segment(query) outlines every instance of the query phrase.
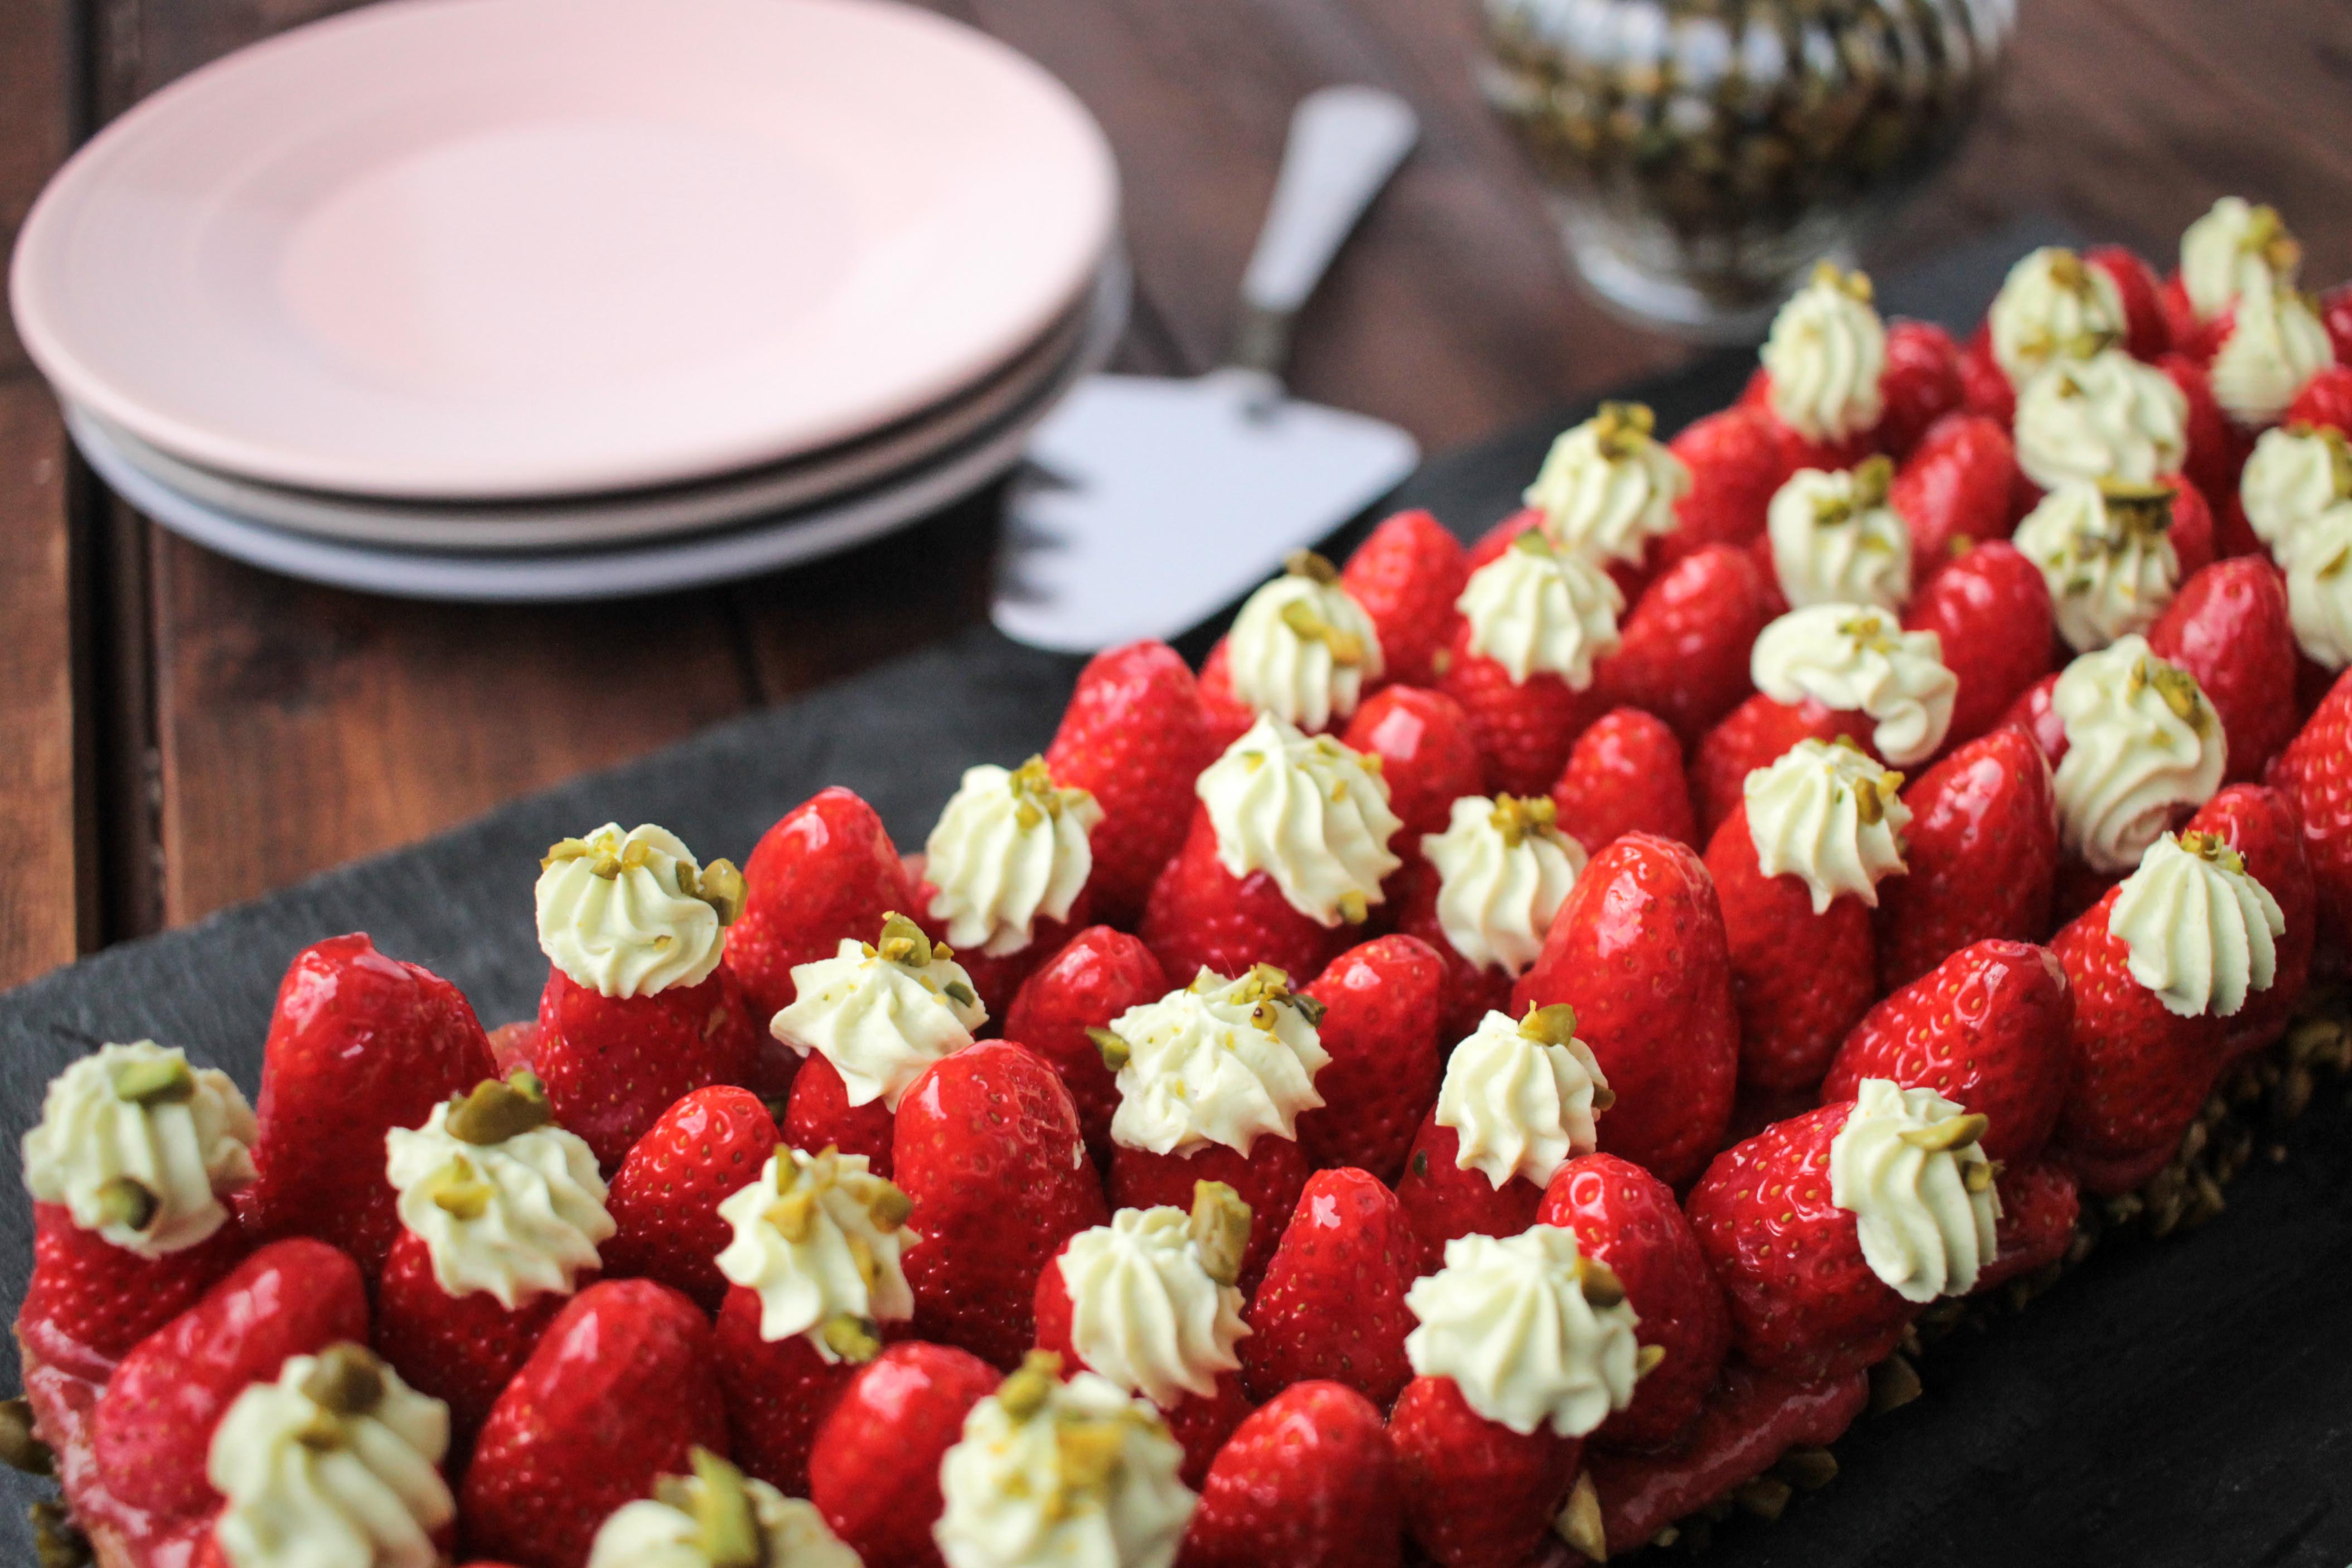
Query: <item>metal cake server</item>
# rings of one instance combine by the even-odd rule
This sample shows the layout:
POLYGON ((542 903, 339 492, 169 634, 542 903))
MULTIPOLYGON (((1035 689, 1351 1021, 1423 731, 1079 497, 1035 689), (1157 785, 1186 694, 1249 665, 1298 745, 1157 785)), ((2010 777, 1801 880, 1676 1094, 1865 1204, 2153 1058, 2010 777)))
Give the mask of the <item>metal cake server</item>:
POLYGON ((1142 637, 1170 637, 1202 621, 1276 568, 1288 552, 1322 538, 1393 488, 1418 462, 1418 446, 1406 432, 1368 416, 1290 399, 1280 380, 1295 318, 1358 221, 1417 139, 1417 118, 1400 98, 1368 87, 1342 85, 1310 94, 1295 111, 1271 207, 1243 281, 1241 319, 1226 364, 1190 380, 1098 374, 1083 383, 1039 428, 1027 453, 1030 468, 1014 485, 992 611, 995 626, 1015 640, 1054 651, 1087 652, 1142 637))

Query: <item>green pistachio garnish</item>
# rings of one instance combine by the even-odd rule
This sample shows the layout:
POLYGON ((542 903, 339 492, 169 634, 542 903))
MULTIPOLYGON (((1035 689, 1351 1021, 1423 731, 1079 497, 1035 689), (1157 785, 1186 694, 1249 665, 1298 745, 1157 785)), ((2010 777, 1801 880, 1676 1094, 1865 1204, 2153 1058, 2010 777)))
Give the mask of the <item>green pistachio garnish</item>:
POLYGON ((1340 582, 1339 573, 1332 562, 1317 552, 1303 549, 1291 552, 1285 558, 1286 574, 1304 577, 1321 584, 1329 585, 1340 582))
POLYGON ((131 1061, 117 1067, 111 1074, 111 1087, 118 1100, 149 1109, 166 1104, 184 1104, 194 1099, 198 1085, 194 1075, 185 1061, 175 1055, 131 1061))
POLYGON ((1591 1258, 1580 1255, 1576 1264, 1576 1279, 1580 1292, 1590 1306, 1597 1310, 1604 1310, 1619 1305, 1626 1300, 1626 1291, 1619 1277, 1607 1266, 1591 1258))
POLYGON ((0 1402, 0 1460, 17 1471, 37 1476, 47 1476, 54 1473, 54 1452, 37 1436, 29 1401, 19 1397, 0 1402))
POLYGON ((1633 402, 1603 401, 1593 417, 1596 446, 1602 455, 1613 460, 1622 460, 1636 454, 1650 441, 1655 427, 1654 413, 1648 405, 1633 402))
POLYGON ((100 1227, 120 1225, 135 1231, 144 1231, 152 1222, 161 1205, 155 1194, 136 1179, 126 1175, 117 1175, 101 1184, 96 1192, 100 1227))
POLYGON ((1205 1272, 1220 1286, 1231 1286, 1237 1282, 1252 1225, 1252 1209, 1233 1187, 1221 1182, 1197 1181, 1190 1224, 1191 1234, 1205 1272))
POLYGON ((1115 1073, 1124 1068, 1131 1059, 1131 1048, 1125 1039, 1108 1027, 1088 1026, 1084 1033, 1096 1047, 1106 1068, 1115 1073))
POLYGON ((320 1352, 300 1386, 304 1395, 324 1409, 342 1417, 370 1415, 380 1405, 386 1391, 383 1363, 365 1347, 350 1342, 334 1343, 320 1352))
POLYGON ((1033 1349, 1025 1354, 1021 1368, 1004 1380, 995 1396, 1007 1415, 1015 1422, 1026 1422, 1045 1408, 1059 1378, 1063 1360, 1057 1352, 1033 1349))
POLYGON ((1489 816, 1489 823, 1502 837, 1507 847, 1517 849, 1530 835, 1541 837, 1553 837, 1557 821, 1557 805, 1549 796, 1524 797, 1504 795, 1496 797, 1496 805, 1489 816))
POLYGON ((877 952, 881 959, 908 969, 919 970, 929 967, 933 961, 933 951, 928 937, 915 921, 902 914, 893 911, 887 913, 877 946, 877 952))
POLYGON ((1977 1113, 1961 1113, 1946 1118, 1927 1127, 1904 1131, 1900 1135, 1904 1142, 1931 1152, 1948 1152, 1975 1143, 1990 1127, 1989 1117, 1977 1113))
POLYGON ((552 1120, 544 1083, 527 1068, 504 1080, 485 1079, 465 1096, 454 1099, 444 1124, 446 1131, 458 1141, 479 1146, 497 1144, 549 1124, 552 1120))
POLYGON ((845 1361, 862 1364, 874 1359, 881 1349, 877 1327, 872 1321, 843 1312, 828 1319, 823 1323, 820 1332, 826 1346, 845 1361))
POLYGON ((743 1475, 736 1467, 698 1445, 689 1453, 694 1476, 687 1489, 691 1505, 687 1510, 696 1521, 698 1549, 713 1568, 761 1568, 768 1557, 766 1533, 761 1530, 743 1475))

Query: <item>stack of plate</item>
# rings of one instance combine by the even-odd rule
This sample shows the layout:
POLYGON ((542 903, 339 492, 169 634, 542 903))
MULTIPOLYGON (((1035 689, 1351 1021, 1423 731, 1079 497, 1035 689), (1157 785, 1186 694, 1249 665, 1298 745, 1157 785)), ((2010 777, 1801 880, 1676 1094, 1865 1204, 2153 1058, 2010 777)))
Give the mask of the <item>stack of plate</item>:
POLYGON ((395 0, 287 33, 185 78, 117 121, 61 170, 24 226, 10 279, 18 331, 65 404, 72 436, 106 481, 161 523, 225 553, 287 574, 383 594, 510 601, 633 595, 740 576, 845 547, 936 510, 1008 469, 1037 420, 1111 349, 1127 312, 1115 171, 1100 130, 1058 82, 983 34, 879 0, 395 0))

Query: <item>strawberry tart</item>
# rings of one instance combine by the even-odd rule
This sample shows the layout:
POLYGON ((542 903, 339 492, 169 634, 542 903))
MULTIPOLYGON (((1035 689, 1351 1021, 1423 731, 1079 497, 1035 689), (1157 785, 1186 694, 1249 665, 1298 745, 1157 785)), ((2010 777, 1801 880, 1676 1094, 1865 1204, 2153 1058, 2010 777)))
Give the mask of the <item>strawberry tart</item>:
POLYGON ((1613 404, 1559 438, 1515 512, 1469 549, 1423 512, 1391 517, 1341 566, 1307 552, 1252 595, 1199 673, 1157 643, 1096 658, 1043 756, 971 769, 912 858, 856 794, 830 788, 775 823, 738 870, 656 826, 603 825, 550 847, 532 895, 548 971, 536 1019, 488 1032, 453 985, 350 934, 298 953, 279 991, 258 1085, 242 1087, 166 1042, 110 1043, 58 1076, 23 1144, 37 1258, 17 1321, 26 1395, 0 1408, 5 1456, 62 1484, 41 1512, 47 1561, 133 1568, 1511 1568, 1617 1558, 1826 1483, 1849 1424, 1917 1392, 1911 1357, 1937 1329, 2042 1289, 2118 1220, 2160 1234, 2213 1215, 2246 1141, 2231 1119, 2248 1082, 2292 1110, 2318 1072, 2352 1067, 2340 990, 2352 921, 2352 300, 2312 300, 2276 213, 2227 200, 2189 230, 2168 279, 2119 249, 2021 258, 1971 338, 1879 316, 1867 279, 1826 266, 1779 316, 1742 401, 1663 440, 1645 407, 1613 404))

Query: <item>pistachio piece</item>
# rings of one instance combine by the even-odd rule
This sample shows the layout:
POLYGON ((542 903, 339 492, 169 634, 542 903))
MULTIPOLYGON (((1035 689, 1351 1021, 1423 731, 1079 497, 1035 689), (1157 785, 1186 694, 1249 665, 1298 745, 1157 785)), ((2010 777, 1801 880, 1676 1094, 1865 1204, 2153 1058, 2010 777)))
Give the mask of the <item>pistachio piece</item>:
POLYGON ((430 1198, 436 1206, 461 1221, 475 1221, 487 1213, 496 1190, 489 1182, 478 1176, 469 1162, 459 1157, 434 1179, 430 1198))
POLYGON ((1059 1377, 1062 1363, 1059 1353, 1034 1349, 1025 1355, 1021 1368, 1005 1379, 997 1391, 996 1398, 1009 1417, 1016 1422, 1025 1422, 1045 1407, 1059 1377))
POLYGON ((18 1396, 0 1403, 0 1461, 21 1472, 44 1477, 54 1474, 54 1456, 49 1447, 37 1436, 29 1400, 18 1396))
POLYGON ((1802 1490, 1817 1490, 1835 1479, 1839 1469, 1835 1456, 1825 1447, 1801 1446, 1787 1449, 1774 1466, 1773 1473, 1802 1490))
POLYGON ((803 1244, 814 1235, 818 1206, 817 1191, 811 1187, 798 1186, 782 1194, 763 1211, 762 1216, 788 1243, 803 1244))
POLYGON ((1776 1521, 1780 1518, 1792 1496, 1792 1489, 1788 1483, 1768 1475, 1751 1479, 1739 1487, 1733 1495, 1741 1511, 1767 1521, 1776 1521))
MULTIPOLYGON (((719 858, 703 867, 695 878, 695 885, 690 890, 682 887, 681 891, 709 905, 717 914, 722 927, 730 926, 741 918, 747 899, 747 885, 740 869, 730 859, 719 858)), ((679 867, 682 883, 691 868, 681 861, 679 867)))
POLYGON ((554 843, 542 858, 541 863, 542 871, 559 861, 585 858, 592 853, 590 846, 583 839, 576 837, 566 837, 554 843))
POLYGON ((1340 580, 1339 571, 1330 560, 1316 552, 1303 549, 1291 552, 1286 556, 1285 570, 1287 574, 1305 577, 1326 585, 1336 584, 1340 580))
POLYGON ((1662 1344, 1643 1344, 1638 1350, 1636 1361, 1636 1378, 1644 1377, 1656 1370, 1666 1358, 1666 1350, 1662 1344))
POLYGON ((1126 1433, 1118 1420, 1070 1420, 1057 1424, 1055 1433, 1057 1479, 1066 1492, 1090 1491, 1103 1487, 1121 1465, 1126 1433))
POLYGON ((869 1215, 876 1229, 886 1235, 895 1233, 911 1215, 911 1198, 904 1190, 887 1180, 881 1180, 868 1205, 869 1215))
POLYGON ((698 1445, 688 1455, 694 1474, 692 1515, 696 1521, 701 1552, 713 1568, 761 1568, 767 1556, 764 1532, 761 1530, 743 1476, 736 1467, 698 1445))
POLYGON ((156 1194, 134 1177, 119 1175, 106 1181, 97 1189, 96 1195, 101 1226, 121 1225, 135 1231, 144 1231, 153 1220, 161 1205, 156 1194))
POLYGON ((1236 1284, 1254 1218, 1251 1207, 1228 1184, 1206 1180, 1196 1182, 1190 1230, 1205 1273, 1221 1287, 1236 1284))
POLYGON ((1541 1006, 1531 1005, 1526 1016, 1519 1025, 1518 1033, 1524 1037, 1546 1046, 1566 1046, 1574 1039, 1578 1020, 1573 1006, 1563 1002, 1541 1006))
POLYGON ((1589 1305, 1598 1310, 1607 1310, 1626 1301, 1626 1291, 1620 1278, 1607 1266, 1590 1257, 1579 1256, 1576 1266, 1577 1284, 1589 1305))
POLYGON ((1869 1373, 1871 1407, 1874 1413, 1885 1414, 1916 1400, 1923 1391, 1919 1377, 1910 1363, 1899 1352, 1891 1355, 1872 1368, 1869 1373))
POLYGON ((118 1100, 149 1109, 161 1105, 186 1103, 194 1098, 198 1084, 186 1061, 177 1057, 163 1057, 130 1061, 113 1069, 110 1085, 118 1100))
POLYGON ((94 1560, 90 1542, 75 1523, 65 1503, 58 1500, 43 1500, 31 1504, 26 1512, 34 1531, 37 1568, 83 1568, 94 1560))
POLYGON ((1109 1028, 1097 1026, 1087 1026, 1084 1032, 1097 1050, 1106 1068, 1115 1073, 1124 1068, 1131 1059, 1131 1048, 1126 1040, 1109 1028))
POLYGON ((385 1391, 383 1364, 367 1347, 343 1341, 322 1350, 300 1387, 304 1395, 325 1409, 340 1415, 362 1415, 372 1412, 380 1405, 385 1391))
POLYGON ((845 1312, 826 1319, 819 1330, 824 1344, 845 1361, 861 1363, 873 1360, 881 1348, 877 1325, 871 1321, 845 1312))
POLYGON ((887 913, 877 942, 877 952, 880 959, 912 969, 927 968, 931 963, 933 956, 929 939, 916 922, 901 913, 891 911, 887 913))
POLYGON ((1580 1471, 1567 1500, 1554 1521, 1553 1531, 1574 1551, 1593 1564, 1607 1561, 1608 1548, 1603 1519, 1596 1489, 1589 1471, 1580 1471))
POLYGON ((1946 1118, 1927 1127, 1905 1131, 1899 1135, 1906 1143, 1932 1152, 1951 1151, 1976 1142, 1990 1127, 1989 1117, 1979 1113, 1963 1113, 1946 1118))

